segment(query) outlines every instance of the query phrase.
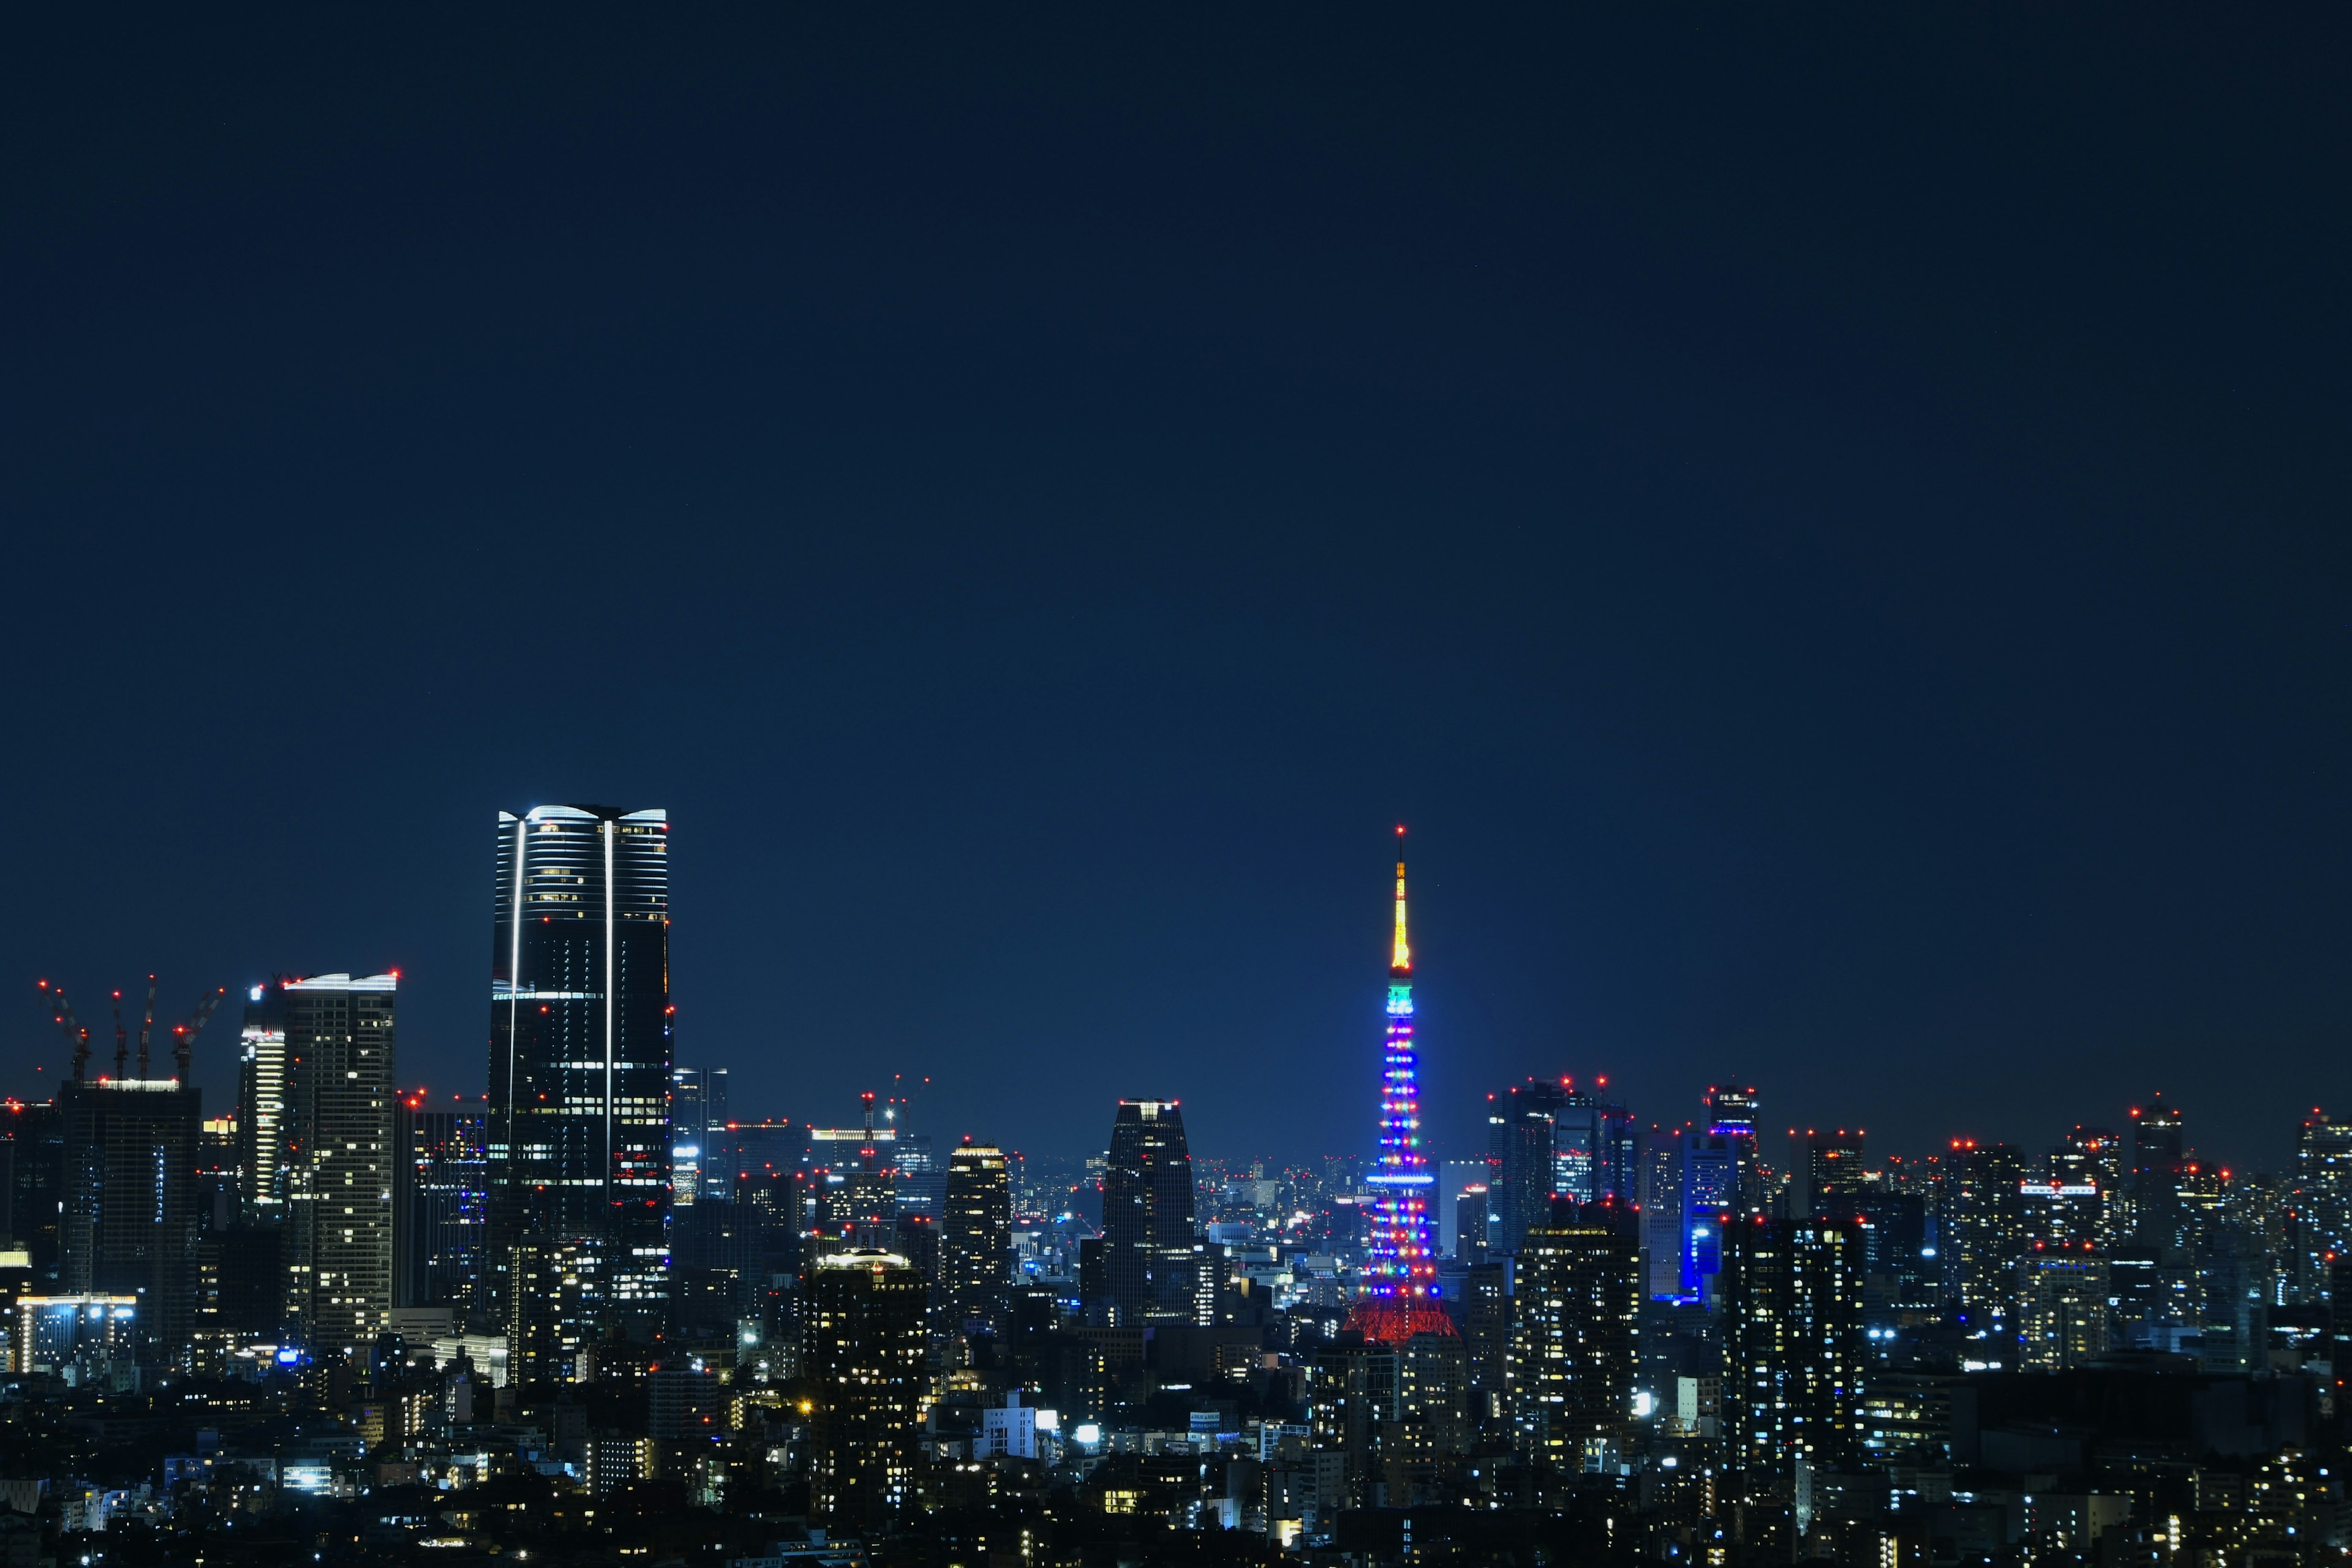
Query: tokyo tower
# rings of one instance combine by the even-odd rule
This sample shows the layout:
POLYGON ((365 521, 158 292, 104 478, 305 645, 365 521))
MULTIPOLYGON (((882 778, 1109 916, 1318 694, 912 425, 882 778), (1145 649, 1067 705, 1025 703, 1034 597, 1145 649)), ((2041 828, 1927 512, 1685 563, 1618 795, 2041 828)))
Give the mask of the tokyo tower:
POLYGON ((1439 1305, 1431 1201, 1434 1180, 1423 1145, 1412 994, 1412 955, 1408 939, 1403 827, 1399 826, 1392 954, 1387 1004, 1380 1163, 1367 1182, 1377 1191, 1376 1215, 1361 1293, 1350 1312, 1347 1326, 1379 1342, 1402 1342, 1418 1333, 1457 1334, 1450 1316, 1439 1305))

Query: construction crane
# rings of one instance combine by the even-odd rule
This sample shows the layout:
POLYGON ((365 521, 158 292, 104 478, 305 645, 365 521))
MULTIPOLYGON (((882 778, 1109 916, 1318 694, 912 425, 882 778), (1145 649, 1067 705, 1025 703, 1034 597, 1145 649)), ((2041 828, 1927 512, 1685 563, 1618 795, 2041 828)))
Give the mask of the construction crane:
POLYGON ((112 997, 116 1043, 114 1077, 118 1081, 127 1077, 128 1064, 128 1033, 123 1022, 121 1008, 121 993, 118 990, 111 994, 112 997))
POLYGON ((194 1037, 199 1034, 226 993, 225 987, 201 998, 188 1020, 173 1027, 176 1078, 184 1083, 189 1079, 191 1071, 190 1055, 194 1037))
POLYGON ((49 995, 54 1018, 65 1034, 72 1052, 73 1079, 78 1082, 83 1079, 89 1053, 89 1036, 88 1028, 79 1024, 61 984, 54 985, 44 979, 38 983, 38 988, 49 995))
POLYGON ((154 1005, 156 991, 156 976, 152 973, 148 978, 147 993, 139 1039, 138 1077, 143 1081, 149 1077, 150 1060, 150 1045, 154 1017, 154 1005))

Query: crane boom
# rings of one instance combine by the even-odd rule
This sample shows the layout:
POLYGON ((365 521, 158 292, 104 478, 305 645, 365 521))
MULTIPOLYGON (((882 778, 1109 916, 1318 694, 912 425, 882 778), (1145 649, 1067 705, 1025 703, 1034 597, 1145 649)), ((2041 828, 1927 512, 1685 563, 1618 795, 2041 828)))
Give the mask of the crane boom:
POLYGON ((189 1079, 191 1070, 190 1056, 194 1041, 226 994, 226 988, 222 987, 201 999, 187 1020, 173 1029, 176 1077, 184 1083, 189 1079))
POLYGON ((72 1053, 73 1077, 76 1081, 81 1081, 89 1052, 89 1030, 79 1024, 72 1010, 63 986, 41 980, 37 987, 50 995, 53 1017, 64 1032, 72 1053))
POLYGON ((112 993, 112 1001, 116 1043, 114 1077, 119 1080, 127 1076, 129 1046, 127 1030, 123 1019, 121 1006, 121 994, 119 990, 112 993))
POLYGON ((148 978, 147 993, 139 1037, 138 1077, 143 1080, 148 1077, 150 1065, 150 1047, 154 1017, 154 1005, 156 991, 156 976, 152 973, 148 978))

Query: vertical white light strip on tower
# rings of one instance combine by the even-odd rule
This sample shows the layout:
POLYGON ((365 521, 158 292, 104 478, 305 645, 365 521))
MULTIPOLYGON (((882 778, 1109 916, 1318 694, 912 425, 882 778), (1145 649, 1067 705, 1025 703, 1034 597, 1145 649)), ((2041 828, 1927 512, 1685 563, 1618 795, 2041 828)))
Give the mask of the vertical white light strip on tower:
POLYGON ((513 1121, 519 1001, 521 980, 520 970, 520 945, 525 906, 525 868, 530 824, 534 813, 526 813, 518 822, 513 889, 510 911, 509 1016, 509 1068, 506 1098, 506 1165, 509 1181, 512 1180, 516 1151, 513 1121))
POLYGON ((605 1177, 608 1208, 612 1201, 614 1124, 614 1014, 616 999, 614 982, 615 889, 614 886, 615 824, 608 819, 603 823, 605 918, 604 1037, 604 1088, 605 1177))

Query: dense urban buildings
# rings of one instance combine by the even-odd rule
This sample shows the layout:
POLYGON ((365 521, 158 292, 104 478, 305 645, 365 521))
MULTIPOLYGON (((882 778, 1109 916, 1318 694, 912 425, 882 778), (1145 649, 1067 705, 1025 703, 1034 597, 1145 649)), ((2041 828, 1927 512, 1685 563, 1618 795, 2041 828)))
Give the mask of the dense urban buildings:
POLYGON ((215 1531, 287 1521, 376 1553, 481 1547, 550 1563, 723 1549, 734 1563, 924 1562, 1642 1562, 1738 1568, 1811 1561, 1863 1568, 2193 1562, 2213 1568, 2337 1563, 2352 1542, 2342 1481, 2352 1429, 2352 1131, 2315 1107, 2279 1175, 2228 1171, 2199 1155, 2186 1108, 2159 1094, 2116 1120, 2053 1124, 2046 1145, 1958 1136, 1915 1158, 1843 1128, 1795 1129, 1768 1147, 1754 1079, 1693 1085, 1689 1117, 1642 1117, 1599 1076, 1534 1076, 1485 1096, 1479 1143, 1447 1152, 1433 1137, 1402 854, 1389 885, 1386 974, 1364 1149, 1299 1166, 1200 1153, 1175 1100, 1117 1100, 1104 1142, 1071 1160, 938 1134, 900 1080, 863 1094, 851 1125, 743 1113, 728 1068, 671 1059, 666 820, 660 813, 559 806, 500 818, 488 1081, 395 1089, 397 975, 282 974, 247 987, 233 1113, 205 1119, 188 1064, 208 1007, 177 1029, 166 1078, 148 1025, 119 1020, 110 1074, 57 992, 73 1069, 53 1100, 0 1114, 9 1339, 0 1476, 25 1543, 97 1559, 110 1531, 215 1531), (106 1433, 168 1432, 159 1468, 106 1433))

